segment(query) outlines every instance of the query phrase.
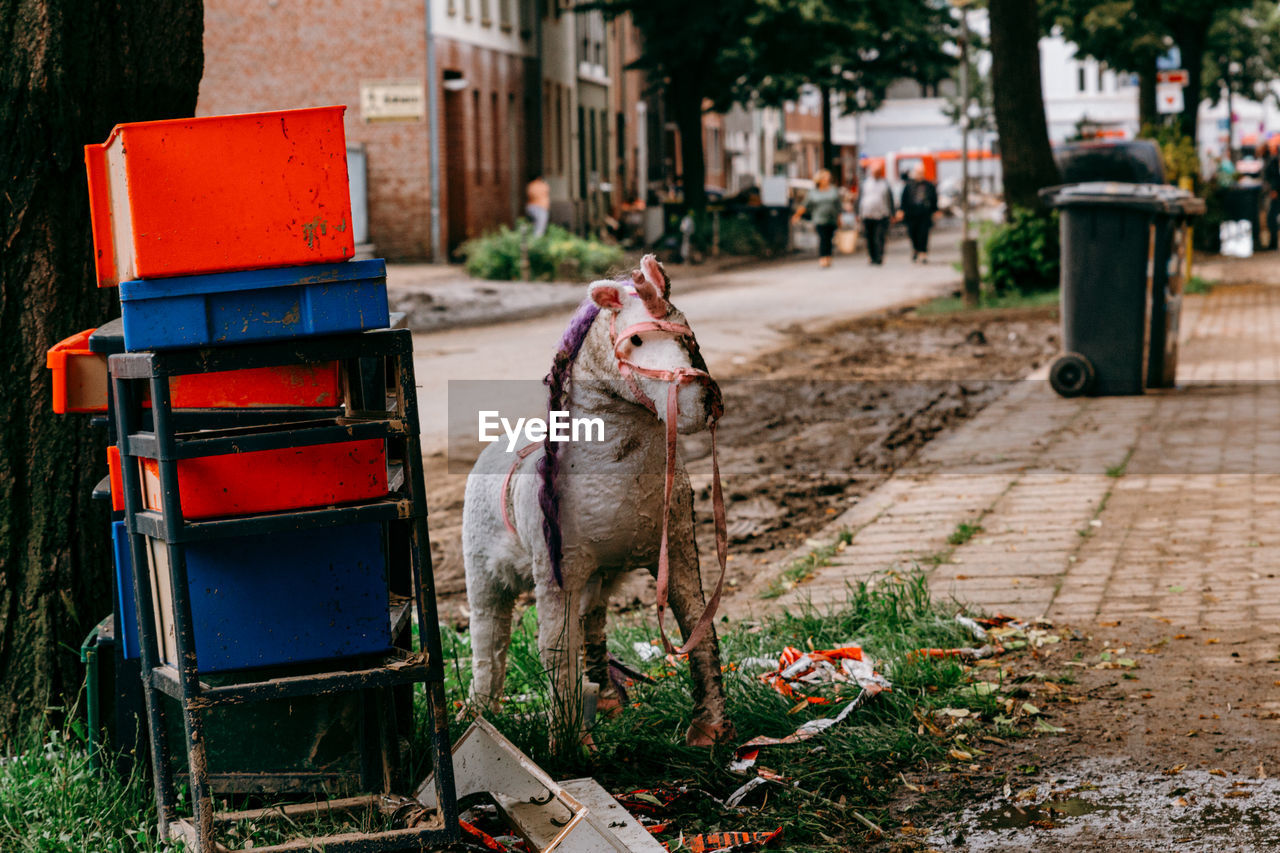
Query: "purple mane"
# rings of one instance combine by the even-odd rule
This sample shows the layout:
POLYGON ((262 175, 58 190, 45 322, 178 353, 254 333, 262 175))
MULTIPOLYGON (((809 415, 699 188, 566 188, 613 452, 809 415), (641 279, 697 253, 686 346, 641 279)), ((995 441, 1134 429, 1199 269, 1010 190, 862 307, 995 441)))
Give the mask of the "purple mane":
MULTIPOLYGON (((557 411, 563 408, 565 388, 573 364, 590 329, 601 309, 588 297, 578 307, 560 340, 551 370, 543 381, 549 387, 548 411, 557 411)), ((559 503, 556 488, 558 469, 558 444, 548 438, 544 443, 544 452, 537 469, 540 476, 539 502, 543 515, 543 525, 553 576, 558 586, 563 586, 562 571, 562 536, 559 521, 559 503)))

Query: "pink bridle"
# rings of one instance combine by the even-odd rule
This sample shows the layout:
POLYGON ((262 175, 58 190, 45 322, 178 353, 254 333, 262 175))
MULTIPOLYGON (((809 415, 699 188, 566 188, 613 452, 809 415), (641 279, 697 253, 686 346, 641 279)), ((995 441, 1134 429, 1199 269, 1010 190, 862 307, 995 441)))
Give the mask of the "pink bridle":
POLYGON ((617 333, 615 329, 616 313, 610 316, 610 334, 620 373, 638 400, 657 416, 657 405, 639 386, 634 374, 669 383, 666 404, 666 457, 662 525, 656 585, 657 622, 663 646, 669 654, 686 654, 699 643, 709 628, 719 606, 727 569, 727 541, 726 522, 718 460, 716 430, 718 421, 723 412, 722 396, 717 384, 707 371, 691 367, 681 367, 671 370, 648 368, 632 362, 623 355, 622 348, 632 335, 655 331, 686 339, 692 352, 698 351, 693 330, 686 325, 662 320, 651 320, 635 324, 617 333), (694 382, 705 384, 714 398, 708 419, 713 470, 712 500, 717 553, 720 573, 714 592, 701 617, 680 648, 674 648, 665 632, 664 616, 668 601, 669 577, 669 532, 671 499, 674 485, 678 435, 678 392, 682 386, 694 382))
MULTIPOLYGON (((657 416, 657 404, 646 394, 635 379, 636 375, 669 383, 666 404, 666 458, 662 526, 656 584, 657 623, 664 648, 671 654, 686 654, 700 642, 710 628, 721 599, 727 570, 727 543, 726 520, 719 468, 716 429, 723 407, 720 388, 707 371, 691 367, 683 367, 667 370, 644 367, 625 357, 622 351, 631 336, 646 332, 658 332, 686 340, 692 352, 697 352, 697 345, 692 329, 686 325, 657 319, 634 324, 618 333, 616 329, 616 312, 610 315, 610 337, 619 372, 638 401, 657 416), (720 573, 714 592, 698 622, 680 647, 674 647, 665 633, 664 618, 669 592, 669 533, 671 500, 674 486, 678 436, 678 393, 681 387, 696 382, 706 385, 713 398, 708 420, 713 471, 712 498, 717 555, 720 573)), ((509 514, 509 483, 520 463, 539 448, 541 444, 530 444, 521 449, 504 479, 500 493, 501 513, 505 525, 513 535, 517 535, 509 514)))

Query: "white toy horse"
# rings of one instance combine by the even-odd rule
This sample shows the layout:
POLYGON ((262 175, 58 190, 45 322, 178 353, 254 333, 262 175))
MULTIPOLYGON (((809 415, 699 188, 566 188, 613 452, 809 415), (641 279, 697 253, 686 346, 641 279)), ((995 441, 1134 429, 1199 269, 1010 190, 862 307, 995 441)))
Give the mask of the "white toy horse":
MULTIPOLYGON (((596 281, 563 336, 548 381, 550 411, 568 411, 570 418, 601 418, 604 423, 603 441, 538 442, 509 453, 505 443, 491 444, 478 458, 466 487, 462 533, 473 662, 472 700, 483 710, 493 710, 502 696, 515 600, 519 593, 534 589, 538 611, 540 656, 553 681, 553 734, 565 734, 580 727, 584 639, 587 676, 611 696, 605 630, 608 597, 623 574, 643 566, 658 577, 658 618, 660 627, 668 595, 686 645, 692 664, 694 712, 687 742, 705 746, 734 736, 726 715, 717 639, 711 620, 720 595, 719 583, 709 605, 704 595, 695 540, 692 492, 675 436, 712 428, 721 411, 720 391, 707 372, 684 316, 667 301, 669 282, 660 264, 648 254, 630 281, 596 281)), ((714 479, 717 548, 723 577, 725 547, 723 508, 717 469, 714 479)))

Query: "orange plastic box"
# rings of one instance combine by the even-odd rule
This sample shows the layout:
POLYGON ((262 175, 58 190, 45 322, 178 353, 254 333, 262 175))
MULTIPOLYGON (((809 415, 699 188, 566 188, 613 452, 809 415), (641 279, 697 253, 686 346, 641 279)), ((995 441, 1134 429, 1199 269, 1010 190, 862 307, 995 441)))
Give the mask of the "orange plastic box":
POLYGON ((123 281, 344 261, 354 254, 343 120, 344 105, 297 110, 118 124, 104 144, 85 146, 98 286, 113 286, 123 281))
MULTIPOLYGON (((338 362, 258 368, 170 377, 172 407, 181 409, 204 408, 305 407, 332 408, 342 404, 338 362)), ((89 337, 95 330, 89 329, 61 341, 47 352, 47 366, 53 373, 53 410, 57 413, 105 413, 108 409, 108 374, 106 353, 93 353, 88 346, 89 337)))
MULTIPOLYGON (((338 443, 240 453, 180 460, 177 464, 179 494, 184 518, 192 520, 318 507, 382 497, 389 493, 385 445, 381 438, 338 443)), ((157 462, 146 458, 141 461, 143 501, 148 509, 160 511, 162 502, 157 462)))
POLYGON ((89 329, 62 340, 47 351, 47 368, 52 371, 53 398, 53 411, 58 414, 103 412, 107 411, 108 383, 107 356, 89 351, 88 339, 95 329, 89 329))

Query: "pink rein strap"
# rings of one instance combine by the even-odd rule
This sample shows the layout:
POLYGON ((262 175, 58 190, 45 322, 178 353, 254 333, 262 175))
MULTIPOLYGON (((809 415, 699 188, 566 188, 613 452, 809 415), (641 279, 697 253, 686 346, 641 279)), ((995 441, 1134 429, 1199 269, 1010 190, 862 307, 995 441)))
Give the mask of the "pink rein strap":
POLYGON ((620 372, 639 401, 656 414, 656 404, 640 388, 632 373, 669 383, 666 404, 666 463, 662 527, 656 584, 657 619, 661 641, 668 654, 686 654, 698 644, 709 630, 721 600, 727 569, 727 539, 726 520, 718 462, 716 428, 722 409, 719 388, 708 372, 692 368, 678 368, 674 370, 659 370, 640 366, 623 357, 621 348, 631 335, 646 331, 661 331, 675 336, 693 338, 692 330, 688 326, 659 320, 640 322, 614 335, 614 322, 611 316, 610 328, 620 372), (715 589, 701 617, 679 648, 674 647, 665 633, 664 618, 669 592, 669 533, 671 500, 674 486, 678 436, 678 393, 681 387, 692 382, 699 382, 708 386, 715 399, 709 422, 713 471, 712 499, 717 555, 720 573, 715 589))

